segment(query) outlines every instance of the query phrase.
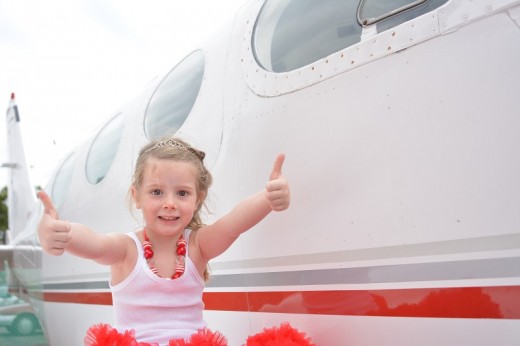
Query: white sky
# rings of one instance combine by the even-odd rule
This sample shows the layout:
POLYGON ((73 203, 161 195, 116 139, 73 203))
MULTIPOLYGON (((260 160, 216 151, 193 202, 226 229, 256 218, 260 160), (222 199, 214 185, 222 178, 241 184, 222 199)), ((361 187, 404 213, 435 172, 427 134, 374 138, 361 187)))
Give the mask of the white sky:
MULTIPOLYGON (((22 133, 30 177, 34 185, 45 186, 49 177, 59 160, 76 145, 91 135, 109 116, 143 90, 146 85, 156 76, 166 72, 195 48, 197 43, 203 42, 226 21, 231 20, 234 14, 248 0, 192 0, 186 1, 168 0, 0 0, 0 105, 4 115, 0 123, 0 164, 7 162, 5 116, 11 93, 15 93, 20 114, 22 133)), ((0 189, 7 184, 7 169, 0 169, 0 189)))

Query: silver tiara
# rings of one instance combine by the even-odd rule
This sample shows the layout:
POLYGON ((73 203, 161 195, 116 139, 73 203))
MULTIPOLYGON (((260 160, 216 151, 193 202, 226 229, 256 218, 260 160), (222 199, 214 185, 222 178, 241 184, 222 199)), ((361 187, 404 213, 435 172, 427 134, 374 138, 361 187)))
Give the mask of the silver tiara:
POLYGON ((173 139, 166 139, 168 140, 161 141, 157 143, 152 147, 143 152, 141 156, 157 148, 162 147, 173 147, 178 149, 183 150, 189 153, 191 153, 184 145, 178 142, 173 139))

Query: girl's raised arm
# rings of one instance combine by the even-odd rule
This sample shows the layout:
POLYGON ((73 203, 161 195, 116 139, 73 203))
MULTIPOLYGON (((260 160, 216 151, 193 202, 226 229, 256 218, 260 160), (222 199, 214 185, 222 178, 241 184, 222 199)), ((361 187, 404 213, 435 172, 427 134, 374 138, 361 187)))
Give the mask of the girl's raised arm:
POLYGON ((221 254, 238 238, 240 234, 248 230, 259 222, 272 211, 282 211, 288 208, 290 201, 290 195, 289 186, 282 174, 282 167, 285 159, 285 155, 281 154, 276 158, 270 178, 264 189, 240 202, 227 214, 222 217, 213 224, 200 229, 197 233, 197 242, 202 256, 207 261, 221 254))
POLYGON ((60 219, 51 198, 44 191, 40 191, 38 195, 44 207, 44 211, 38 227, 38 236, 43 250, 49 254, 57 256, 61 255, 66 251, 76 256, 93 260, 101 264, 111 265, 123 260, 126 252, 125 241, 125 235, 121 234, 98 234, 86 226, 76 223, 72 223, 60 219))

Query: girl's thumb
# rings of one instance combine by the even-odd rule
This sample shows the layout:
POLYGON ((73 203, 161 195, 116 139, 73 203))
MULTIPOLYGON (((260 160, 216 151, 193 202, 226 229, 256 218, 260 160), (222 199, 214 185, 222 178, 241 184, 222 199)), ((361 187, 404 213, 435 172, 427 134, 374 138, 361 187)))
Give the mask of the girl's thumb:
POLYGON ((276 159, 274 164, 273 169, 270 176, 270 180, 274 180, 278 178, 282 175, 282 167, 285 159, 285 155, 283 154, 279 154, 276 159))
POLYGON ((55 219, 59 219, 58 214, 53 203, 51 199, 45 191, 38 191, 38 196, 42 203, 44 207, 44 213, 50 216, 55 219))

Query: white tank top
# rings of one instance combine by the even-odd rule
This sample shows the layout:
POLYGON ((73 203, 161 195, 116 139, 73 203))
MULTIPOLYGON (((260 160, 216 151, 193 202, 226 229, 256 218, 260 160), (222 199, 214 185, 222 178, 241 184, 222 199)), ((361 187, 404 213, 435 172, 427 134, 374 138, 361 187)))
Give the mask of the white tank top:
MULTIPOLYGON (((119 332, 135 329, 135 336, 138 342, 158 343, 162 345, 167 345, 169 340, 182 338, 187 339, 193 334, 206 326, 203 320, 203 313, 204 305, 202 301, 202 294, 204 287, 204 283, 187 252, 186 257, 185 272, 181 277, 174 280, 159 277, 150 270, 144 257, 142 245, 134 232, 128 234, 135 242, 138 254, 136 264, 132 272, 121 282, 114 286, 110 285, 112 292, 113 305, 115 314, 115 326, 119 332)), ((184 238, 189 241, 191 230, 184 230, 184 238)))

